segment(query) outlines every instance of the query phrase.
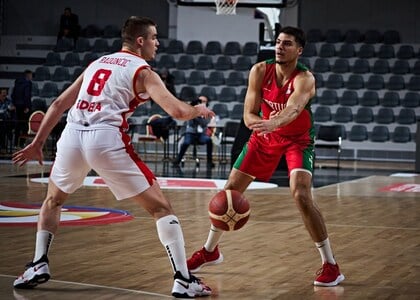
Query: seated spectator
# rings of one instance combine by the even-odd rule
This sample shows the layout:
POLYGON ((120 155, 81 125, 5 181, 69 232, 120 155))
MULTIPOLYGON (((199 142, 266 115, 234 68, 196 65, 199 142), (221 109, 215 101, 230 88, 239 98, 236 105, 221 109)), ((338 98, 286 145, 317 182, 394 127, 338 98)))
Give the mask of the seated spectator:
MULTIPOLYGON (((213 151, 213 142, 211 137, 208 133, 208 125, 211 120, 200 117, 198 117, 187 122, 186 130, 184 136, 183 142, 181 145, 176 161, 173 162, 173 167, 178 167, 182 160, 187 150, 190 145, 199 144, 203 144, 207 145, 207 168, 213 168, 214 164, 212 159, 213 151)), ((202 103, 206 104, 208 107, 208 97, 201 95, 198 99, 192 102, 191 105, 196 105, 202 103)))
POLYGON ((79 19, 77 15, 73 13, 72 12, 70 7, 66 7, 63 14, 61 15, 58 35, 57 37, 57 41, 62 38, 64 37, 69 38, 74 40, 74 44, 75 44, 80 34, 80 30, 79 19))

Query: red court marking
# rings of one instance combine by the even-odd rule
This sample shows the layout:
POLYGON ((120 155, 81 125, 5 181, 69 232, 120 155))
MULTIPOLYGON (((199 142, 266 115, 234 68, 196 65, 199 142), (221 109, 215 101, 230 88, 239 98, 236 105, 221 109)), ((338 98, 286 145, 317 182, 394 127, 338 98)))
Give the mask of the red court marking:
POLYGON ((397 183, 379 189, 379 191, 392 192, 414 192, 419 193, 420 191, 420 184, 410 183, 397 183))

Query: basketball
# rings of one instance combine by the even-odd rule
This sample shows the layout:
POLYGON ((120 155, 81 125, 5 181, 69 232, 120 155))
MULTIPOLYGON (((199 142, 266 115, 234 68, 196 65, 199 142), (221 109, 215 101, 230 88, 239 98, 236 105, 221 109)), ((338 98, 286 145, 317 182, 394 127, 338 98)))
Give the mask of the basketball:
POLYGON ((226 231, 232 231, 237 230, 243 227, 247 222, 249 218, 250 212, 250 205, 248 200, 244 197, 242 193, 234 190, 222 190, 215 195, 210 201, 208 210, 210 219, 212 224, 217 228, 226 231))

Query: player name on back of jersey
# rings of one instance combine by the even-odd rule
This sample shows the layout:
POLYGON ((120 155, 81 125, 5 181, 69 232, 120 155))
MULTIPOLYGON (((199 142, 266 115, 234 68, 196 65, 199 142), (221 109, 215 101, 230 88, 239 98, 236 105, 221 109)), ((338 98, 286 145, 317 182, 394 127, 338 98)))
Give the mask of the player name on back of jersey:
POLYGON ((111 57, 103 56, 99 61, 99 63, 110 64, 118 65, 123 67, 127 67, 126 66, 131 60, 125 58, 111 57))

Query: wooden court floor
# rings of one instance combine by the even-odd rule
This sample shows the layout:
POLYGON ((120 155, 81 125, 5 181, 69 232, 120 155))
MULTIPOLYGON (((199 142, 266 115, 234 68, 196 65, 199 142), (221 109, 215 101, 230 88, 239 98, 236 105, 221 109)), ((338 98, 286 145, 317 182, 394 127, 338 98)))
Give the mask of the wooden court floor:
MULTIPOLYGON (((331 288, 317 288, 312 285, 315 273, 320 266, 320 257, 304 227, 287 188, 247 191, 245 195, 251 202, 252 211, 249 223, 239 231, 225 233, 221 243, 221 250, 226 259, 222 264, 205 268, 198 274, 213 290, 212 299, 413 299, 420 299, 420 195, 414 192, 385 192, 379 190, 397 183, 420 184, 420 177, 403 177, 372 176, 365 178, 314 189, 313 194, 325 217, 335 256, 346 279, 341 285, 331 288)), ((55 238, 50 253, 51 281, 32 290, 14 290, 11 285, 15 277, 23 271, 24 266, 33 256, 35 232, 35 227, 0 227, 0 299, 171 299, 172 273, 167 256, 158 239, 154 222, 144 211, 128 201, 117 202, 106 188, 83 187, 70 197, 67 205, 88 206, 128 210, 135 218, 131 221, 106 225, 90 226, 62 226, 55 238)), ((209 223, 206 208, 208 201, 216 191, 212 190, 189 191, 179 190, 164 190, 165 194, 170 197, 184 230, 187 256, 202 246, 207 236, 209 223)), ((9 164, 0 164, 0 202, 41 203, 46 191, 46 185, 31 182, 27 176, 15 177, 10 175, 28 175, 46 172, 49 167, 44 168, 34 165, 19 169, 9 164)))

